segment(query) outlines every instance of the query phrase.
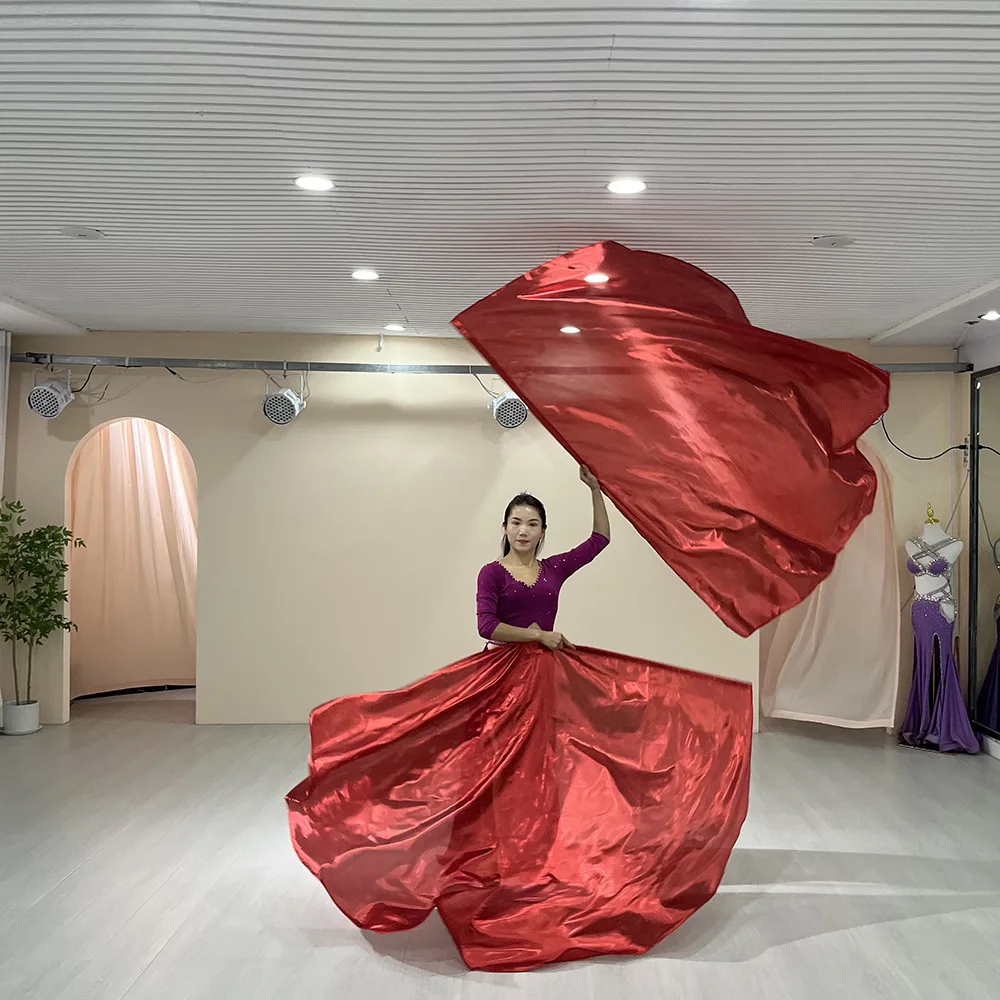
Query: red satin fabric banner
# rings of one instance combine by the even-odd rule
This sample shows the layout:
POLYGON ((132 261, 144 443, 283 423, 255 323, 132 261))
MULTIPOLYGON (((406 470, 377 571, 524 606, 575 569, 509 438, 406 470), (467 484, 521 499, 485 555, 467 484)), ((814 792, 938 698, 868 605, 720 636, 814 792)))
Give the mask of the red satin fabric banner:
POLYGON ((856 448, 856 441, 888 408, 889 375, 854 356, 750 326, 736 296, 726 285, 681 260, 606 242, 580 249, 537 267, 461 313, 453 323, 575 459, 590 467, 615 505, 668 564, 730 628, 744 637, 802 601, 832 570, 836 556, 873 506, 877 482, 873 469, 856 448), (587 275, 607 276, 606 282, 588 284, 587 275))
POLYGON ((591 649, 548 650, 538 644, 488 650, 444 669, 400 691, 348 696, 321 706, 311 714, 310 775, 286 796, 295 851, 344 913, 361 928, 388 933, 418 926, 436 907, 469 968, 507 972, 600 955, 645 953, 714 895, 747 812, 752 721, 751 685, 591 649))

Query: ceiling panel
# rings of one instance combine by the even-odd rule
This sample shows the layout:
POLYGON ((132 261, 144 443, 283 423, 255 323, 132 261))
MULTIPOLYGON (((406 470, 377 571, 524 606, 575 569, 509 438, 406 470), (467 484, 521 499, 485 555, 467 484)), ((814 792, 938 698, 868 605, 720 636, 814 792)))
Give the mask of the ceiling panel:
POLYGON ((604 239, 683 257, 731 284, 756 323, 803 338, 865 338, 896 330, 892 338, 954 343, 964 334, 968 293, 1000 278, 1000 60, 1000 4, 993 0, 740 0, 598 4, 400 0, 393 4, 323 2, 6 2, 0 5, 0 295, 90 330, 373 333, 396 321, 418 336, 451 336, 450 317, 527 268, 572 247, 604 239), (644 195, 623 199, 603 190, 611 176, 639 174, 650 185, 644 195), (310 170, 330 174, 337 186, 326 195, 300 191, 292 179, 310 170), (856 242, 844 250, 817 250, 809 240, 827 234, 849 234, 856 242), (356 266, 374 266, 384 279, 363 285, 348 276, 356 266), (61 234, 63 227, 92 227, 101 237, 89 240, 61 234), (933 330, 909 321, 935 316, 933 330))

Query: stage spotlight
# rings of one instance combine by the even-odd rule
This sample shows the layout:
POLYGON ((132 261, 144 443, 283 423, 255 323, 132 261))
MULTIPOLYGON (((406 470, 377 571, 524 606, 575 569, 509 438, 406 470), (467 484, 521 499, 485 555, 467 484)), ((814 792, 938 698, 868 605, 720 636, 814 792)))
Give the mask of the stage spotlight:
POLYGON ((508 391, 499 395, 490 401, 490 410, 497 423, 505 429, 513 429, 522 425, 527 419, 529 412, 527 407, 524 403, 515 393, 508 391))
POLYGON ((288 387, 266 394, 263 401, 263 411, 268 420, 277 425, 287 425, 296 418, 306 405, 303 396, 288 387))
POLYGON ((52 419, 58 416, 74 397, 67 380, 67 383, 51 381, 34 386, 29 392, 27 398, 27 406, 33 413, 47 419, 52 419))

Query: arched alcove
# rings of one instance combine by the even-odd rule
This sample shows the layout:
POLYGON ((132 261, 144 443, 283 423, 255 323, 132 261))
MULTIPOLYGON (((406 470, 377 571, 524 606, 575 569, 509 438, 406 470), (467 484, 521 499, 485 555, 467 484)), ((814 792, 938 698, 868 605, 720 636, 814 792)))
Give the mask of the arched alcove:
POLYGON ((197 481, 193 458, 179 437, 164 426, 143 418, 120 418, 92 430, 76 447, 66 470, 67 523, 87 547, 71 550, 69 580, 70 616, 79 628, 69 636, 70 698, 166 687, 195 687, 196 671, 197 481))

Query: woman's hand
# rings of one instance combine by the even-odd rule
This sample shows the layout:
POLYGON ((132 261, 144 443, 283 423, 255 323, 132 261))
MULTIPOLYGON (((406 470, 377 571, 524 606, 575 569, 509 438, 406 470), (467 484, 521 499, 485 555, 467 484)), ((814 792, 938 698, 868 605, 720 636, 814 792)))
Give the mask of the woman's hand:
POLYGON ((535 633, 537 637, 536 641, 543 645, 550 650, 557 650, 563 648, 576 648, 560 632, 548 631, 542 630, 536 623, 531 626, 531 631, 535 633))
POLYGON ((575 648, 572 643, 567 640, 564 635, 558 632, 545 632, 541 632, 539 641, 542 645, 551 650, 557 650, 565 648, 575 648))
POLYGON ((600 486, 597 479, 586 466, 580 465, 580 480, 593 491, 600 490, 600 486))
POLYGON ((580 465, 580 480, 591 489, 593 506, 593 532, 606 538, 610 541, 611 536, 609 519, 601 487, 597 479, 586 466, 580 465))

